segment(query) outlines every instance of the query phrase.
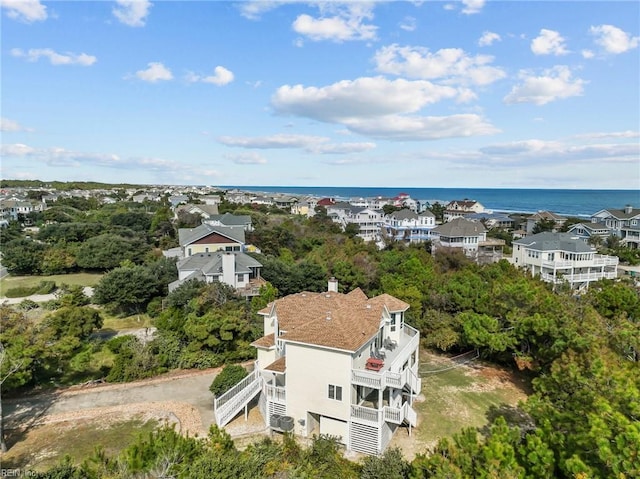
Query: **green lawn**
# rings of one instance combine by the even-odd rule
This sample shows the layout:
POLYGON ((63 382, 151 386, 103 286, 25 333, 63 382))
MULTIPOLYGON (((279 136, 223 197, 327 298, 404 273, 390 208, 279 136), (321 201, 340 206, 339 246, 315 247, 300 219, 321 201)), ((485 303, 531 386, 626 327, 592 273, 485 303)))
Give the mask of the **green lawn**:
POLYGON ((118 331, 130 329, 137 329, 151 326, 151 318, 146 314, 137 314, 125 317, 114 316, 102 310, 104 321, 102 329, 105 330, 113 330, 118 331))
POLYGON ((108 455, 114 455, 132 443, 139 434, 145 434, 157 428, 159 424, 156 420, 133 419, 105 424, 102 420, 94 419, 55 423, 36 427, 17 437, 8 436, 8 440, 10 447, 9 451, 2 455, 2 467, 6 469, 20 468, 24 470, 43 471, 57 464, 65 455, 69 455, 74 463, 78 464, 94 453, 96 447, 101 446, 108 455))
POLYGON ((462 366, 436 373, 430 372, 439 369, 446 369, 446 364, 441 363, 441 358, 422 353, 421 371, 423 400, 414 404, 420 418, 420 424, 416 431, 418 441, 427 445, 434 444, 438 439, 451 436, 466 427, 482 427, 488 423, 487 413, 491 407, 504 406, 515 406, 521 400, 526 400, 527 392, 526 381, 511 372, 478 361, 474 361, 462 366))
POLYGON ((75 273, 75 274, 40 276, 8 276, 0 280, 0 296, 4 296, 2 292, 7 289, 19 287, 32 287, 37 285, 42 281, 54 281, 59 286, 63 284, 87 286, 95 286, 103 276, 102 274, 92 273, 75 273))

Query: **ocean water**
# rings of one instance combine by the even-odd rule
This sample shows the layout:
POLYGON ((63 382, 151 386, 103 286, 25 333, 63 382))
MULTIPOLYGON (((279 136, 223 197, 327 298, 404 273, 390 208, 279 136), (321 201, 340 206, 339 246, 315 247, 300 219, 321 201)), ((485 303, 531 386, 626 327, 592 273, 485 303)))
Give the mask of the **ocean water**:
POLYGON ((463 188, 394 188, 372 187, 313 187, 291 186, 225 186, 226 189, 236 188, 244 191, 274 193, 285 193, 293 195, 311 195, 319 197, 330 197, 340 199, 375 197, 393 197, 401 193, 408 193, 414 200, 445 203, 454 200, 472 199, 480 202, 485 208, 493 211, 534 213, 538 211, 545 210, 566 216, 587 217, 603 209, 621 209, 630 204, 635 208, 640 208, 640 190, 615 190, 507 189, 463 188))

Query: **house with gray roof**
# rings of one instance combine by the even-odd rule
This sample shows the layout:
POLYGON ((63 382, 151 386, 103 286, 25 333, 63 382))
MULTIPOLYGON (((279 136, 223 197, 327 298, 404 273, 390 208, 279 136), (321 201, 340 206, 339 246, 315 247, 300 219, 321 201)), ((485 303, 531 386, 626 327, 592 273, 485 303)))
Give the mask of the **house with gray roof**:
POLYGON ((248 232, 253 231, 252 223, 252 219, 250 215, 236 215, 229 213, 222 214, 211 214, 204 222, 213 226, 236 227, 241 227, 248 232))
POLYGON ((182 256, 186 258, 198 253, 206 253, 219 251, 240 252, 245 250, 245 232, 243 227, 231 227, 215 226, 204 223, 196 228, 183 228, 179 229, 179 243, 182 250, 182 256))
POLYGON ((431 239, 430 231, 436 227, 435 216, 431 211, 427 210, 419 214, 407 208, 390 213, 384 217, 383 230, 384 234, 389 238, 398 241, 403 241, 409 243, 419 243, 431 239))
POLYGON ((250 256, 241 252, 218 251, 214 252, 202 252, 193 254, 178 261, 177 266, 179 279, 169 284, 170 292, 189 280, 198 280, 206 283, 221 282, 233 287, 240 294, 244 296, 255 296, 259 294, 260 287, 266 283, 260 276, 262 264, 250 256))
POLYGON ((447 248, 456 248, 461 250, 468 257, 481 264, 497 262, 502 258, 502 251, 505 244, 504 240, 492 238, 487 238, 487 230, 481 222, 468 220, 462 217, 458 217, 431 230, 432 242, 432 253, 436 255, 438 251, 447 248))
POLYGON ((468 199, 462 200, 454 200, 447 203, 443 214, 444 222, 448 222, 456 218, 466 217, 468 215, 474 213, 482 213, 485 209, 483 205, 477 201, 468 199))
POLYGON ((602 242, 612 235, 612 230, 603 224, 586 222, 582 222, 580 223, 576 223, 572 225, 567 229, 567 233, 571 234, 578 237, 587 243, 595 244, 597 242, 602 242))
POLYGON ((533 231, 537 223, 541 221, 553 222, 554 226, 553 230, 554 232, 560 229, 565 222, 566 222, 567 218, 559 215, 555 213, 548 211, 539 211, 527 218, 526 223, 526 230, 527 234, 531 234, 533 231))
POLYGON ((631 248, 640 248, 640 208, 635 208, 631 205, 627 205, 622 209, 607 209, 601 210, 591 216, 591 222, 601 224, 611 229, 612 234, 620 238, 622 243, 631 248))
POLYGON ((345 202, 339 202, 326 208, 328 216, 335 222, 341 225, 344 230, 348 224, 356 224, 360 230, 357 235, 366 241, 376 241, 380 239, 383 219, 383 212, 369 208, 354 206, 345 202))
POLYGON ((566 283, 573 289, 582 290, 587 288, 591 282, 603 279, 616 279, 617 273, 618 257, 597 254, 595 248, 587 244, 578 236, 566 233, 543 232, 514 241, 511 262, 515 265, 528 271, 534 276, 538 274, 543 281, 555 284, 566 283))

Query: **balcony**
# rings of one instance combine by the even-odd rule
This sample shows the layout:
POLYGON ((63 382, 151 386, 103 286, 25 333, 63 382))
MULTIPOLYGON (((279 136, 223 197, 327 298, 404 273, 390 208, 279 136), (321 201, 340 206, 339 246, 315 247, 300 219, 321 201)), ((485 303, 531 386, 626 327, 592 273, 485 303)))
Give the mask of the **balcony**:
POLYGON ((405 385, 409 385, 414 391, 419 391, 421 386, 420 381, 415 372, 416 367, 410 368, 402 369, 405 362, 410 361, 411 355, 419 346, 419 334, 415 329, 405 324, 404 327, 405 334, 401 335, 400 342, 395 349, 387 351, 383 366, 377 371, 361 369, 352 369, 352 384, 364 386, 375 389, 383 389, 387 387, 402 389, 405 385))
POLYGON ((286 388, 269 385, 265 385, 265 389, 264 390, 266 397, 269 401, 275 402, 281 404, 286 404, 286 388))
POLYGON ((417 420, 417 414, 409 404, 410 403, 404 402, 401 407, 393 407, 385 406, 381 409, 376 409, 368 407, 355 405, 351 405, 351 421, 372 425, 381 426, 383 422, 388 422, 400 425, 405 421, 415 427, 417 420))

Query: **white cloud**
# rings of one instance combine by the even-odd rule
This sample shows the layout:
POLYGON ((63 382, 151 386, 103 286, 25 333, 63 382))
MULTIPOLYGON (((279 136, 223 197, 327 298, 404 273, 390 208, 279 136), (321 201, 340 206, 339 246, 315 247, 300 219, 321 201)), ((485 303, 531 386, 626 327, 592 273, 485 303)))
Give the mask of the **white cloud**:
POLYGON ((494 32, 489 31, 485 31, 482 35, 478 41, 478 45, 481 46, 489 46, 493 44, 494 42, 502 40, 500 35, 494 32))
POLYGON ((636 161, 640 151, 640 146, 636 143, 579 145, 558 141, 551 141, 533 139, 493 145, 478 149, 480 153, 497 160, 505 160, 510 163, 517 164, 534 159, 539 162, 542 158, 547 162, 563 161, 567 162, 600 160, 604 161, 627 162, 636 161))
POLYGON ((305 117, 327 122, 338 122, 354 118, 416 112, 425 106, 446 99, 453 99, 458 96, 459 90, 449 86, 440 86, 427 81, 410 81, 402 79, 391 80, 381 77, 363 77, 355 80, 344 80, 325 87, 305 87, 301 85, 287 85, 280 87, 272 97, 271 103, 277 112, 305 117))
POLYGON ((392 115, 374 118, 366 118, 352 119, 345 122, 348 128, 354 132, 376 138, 391 140, 410 141, 436 140, 445 138, 464 137, 495 134, 501 131, 478 115, 472 114, 460 114, 440 117, 427 117, 392 115))
POLYGON ((314 41, 328 40, 338 42, 357 40, 374 40, 376 36, 377 26, 365 22, 373 19, 373 6, 368 2, 355 2, 347 4, 335 3, 328 3, 318 4, 321 10, 321 17, 315 18, 306 14, 299 15, 293 23, 293 30, 299 34, 305 36, 314 41))
POLYGON ((547 55, 551 54, 557 56, 569 53, 565 45, 565 39, 556 31, 541 28, 539 36, 532 40, 531 47, 532 52, 536 55, 547 55))
POLYGON ((48 16, 47 11, 47 7, 41 4, 39 0, 0 0, 0 6, 5 10, 8 17, 12 19, 22 21, 26 23, 31 23, 35 21, 42 21, 46 20, 48 16))
POLYGON ((276 135, 257 137, 237 137, 223 136, 218 138, 219 142, 227 146, 254 149, 302 149, 310 153, 323 154, 343 154, 367 151, 376 147, 375 143, 368 142, 338 143, 332 143, 330 138, 318 136, 287 134, 276 134, 276 135))
POLYGON ((167 81, 173 79, 173 75, 171 71, 160 62, 149 62, 147 70, 140 70, 135 73, 135 76, 141 80, 148 82, 154 83, 158 81, 167 81))
POLYGON ((399 25, 402 30, 409 31, 411 32, 416 30, 417 24, 417 23, 415 18, 410 16, 406 16, 399 25))
POLYGON ((17 157, 19 158, 28 156, 33 154, 37 151, 35 149, 27 145, 23 144, 2 144, 0 147, 0 155, 6 158, 9 157, 17 157))
POLYGON ((372 142, 355 142, 351 143, 335 143, 319 144, 311 146, 306 150, 312 153, 325 154, 345 154, 365 152, 375 148, 376 144, 372 142))
POLYGON ((595 36, 595 43, 602 47, 607 53, 618 54, 637 48, 640 41, 640 37, 632 37, 627 33, 620 29, 612 25, 603 24, 598 26, 592 26, 590 29, 590 33, 595 36))
POLYGON ((48 58, 52 65, 73 65, 90 66, 94 64, 98 59, 94 56, 83 53, 77 54, 66 52, 64 54, 58 53, 49 48, 41 49, 30 49, 26 52, 19 48, 13 48, 10 52, 12 56, 23 58, 25 58, 29 61, 34 62, 38 61, 41 57, 48 58))
POLYGON ((278 134, 276 135, 257 137, 238 137, 222 136, 218 138, 219 142, 227 146, 241 147, 246 148, 268 149, 281 148, 305 148, 311 145, 328 141, 328 139, 324 137, 306 135, 278 134))
POLYGON ((465 99, 474 94, 470 90, 437 85, 425 80, 413 81, 398 79, 392 81, 382 77, 365 77, 351 81, 345 80, 322 88, 286 85, 279 88, 272 97, 271 104, 278 113, 299 116, 325 122, 341 124, 353 132, 373 137, 401 140, 420 140, 490 134, 499 131, 479 115, 455 115, 444 117, 425 117, 412 115, 430 104, 447 99, 465 99))
POLYGON ((494 57, 487 55, 481 55, 471 56, 461 49, 455 48, 441 49, 434 53, 430 52, 428 48, 415 46, 401 46, 393 44, 379 49, 375 54, 373 59, 376 66, 376 70, 383 73, 422 79, 444 79, 454 83, 472 83, 478 85, 486 85, 505 77, 505 72, 500 68, 489 65, 493 62, 494 57))
POLYGON ((586 59, 590 59, 594 57, 595 56, 593 51, 586 49, 585 49, 581 51, 581 55, 586 59))
POLYGON ((220 66, 216 66, 214 70, 214 75, 206 76, 201 76, 191 72, 188 73, 185 80, 191 83, 198 82, 216 84, 214 85, 222 86, 226 85, 230 83, 234 80, 234 74, 229 70, 224 67, 220 66))
POLYGON ((640 138, 640 131, 636 131, 626 130, 628 131, 612 132, 605 132, 587 133, 573 136, 573 137, 581 140, 588 139, 619 138, 628 139, 640 138))
POLYGON ((532 103, 538 105, 543 105, 553 101, 576 96, 581 96, 583 93, 583 88, 586 83, 583 79, 573 78, 570 69, 566 66, 559 65, 543 72, 543 76, 535 76, 526 71, 521 71, 519 75, 522 83, 513 87, 511 91, 504 99, 505 103, 509 104, 518 103, 532 103))
POLYGON ((258 20, 262 14, 274 9, 288 2, 281 0, 277 1, 263 0, 245 0, 238 3, 238 7, 242 16, 252 20, 258 20))
POLYGON ((150 9, 152 5, 150 1, 146 0, 116 0, 117 6, 112 9, 113 15, 123 24, 133 27, 140 27, 144 26, 150 9))
POLYGON ((475 14, 481 11, 485 4, 485 0, 462 0, 463 6, 462 13, 469 14, 475 14))
POLYGON ((231 154, 225 155, 225 159, 226 158, 237 164, 266 164, 267 160, 263 157, 257 153, 253 152, 247 152, 245 153, 235 154, 231 154))
POLYGON ((0 131, 5 132, 12 132, 29 131, 27 132, 33 131, 33 129, 24 127, 17 122, 4 117, 0 119, 0 131))

